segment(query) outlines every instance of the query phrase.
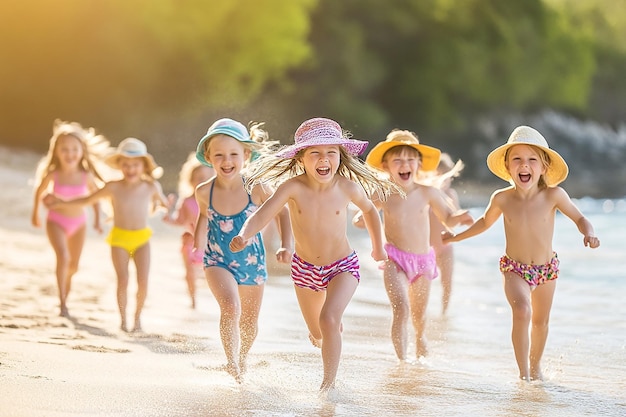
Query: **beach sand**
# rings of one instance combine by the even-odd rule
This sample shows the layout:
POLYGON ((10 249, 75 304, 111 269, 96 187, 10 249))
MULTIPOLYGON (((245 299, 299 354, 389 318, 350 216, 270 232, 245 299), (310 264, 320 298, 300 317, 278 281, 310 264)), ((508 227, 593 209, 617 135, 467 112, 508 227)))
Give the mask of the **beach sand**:
MULTIPOLYGON (((139 416, 278 416, 285 417, 336 416, 469 416, 496 417, 513 415, 566 417, 588 415, 626 416, 624 345, 623 229, 613 227, 623 223, 623 213, 591 213, 604 247, 594 253, 581 245, 577 230, 569 221, 558 235, 559 256, 563 261, 563 273, 553 312, 551 332, 544 360, 546 383, 530 384, 519 382, 510 341, 510 312, 502 291, 496 264, 503 248, 501 228, 493 228, 475 239, 457 244, 455 287, 448 316, 441 316, 441 284, 433 283, 428 310, 427 334, 430 352, 425 362, 398 363, 390 339, 391 312, 376 262, 372 260, 366 231, 349 228, 349 237, 360 257, 362 281, 344 315, 343 348, 336 389, 328 399, 318 395, 322 374, 320 350, 311 346, 286 268, 272 264, 261 311, 258 337, 251 351, 244 383, 239 385, 223 369, 225 358, 219 335, 219 310, 203 278, 198 280, 197 309, 191 310, 179 251, 181 230, 152 217, 152 266, 148 295, 142 318, 143 333, 122 333, 116 301, 116 281, 105 236, 90 230, 68 302, 71 318, 60 317, 54 272, 55 258, 44 231, 31 227, 32 181, 37 156, 0 148, 0 369, 0 417, 139 416)), ((129 318, 134 311, 135 284, 132 280, 129 289, 129 318)))
MULTIPOLYGON (((236 389, 235 381, 222 369, 224 355, 219 338, 217 305, 203 279, 198 280, 198 309, 191 309, 179 250, 181 230, 153 218, 152 263, 148 297, 142 316, 143 334, 125 333, 119 330, 120 321, 116 301, 116 282, 108 244, 93 229, 89 230, 78 273, 74 277, 68 303, 71 318, 59 317, 58 297, 54 274, 55 256, 43 229, 36 229, 29 224, 32 205, 32 178, 37 158, 29 154, 15 153, 11 155, 3 150, 0 160, 0 205, 2 212, 0 223, 0 416, 19 416, 112 415, 116 416, 185 415, 228 415, 221 412, 217 391, 236 389)), ((266 294, 265 303, 281 302, 292 315, 300 314, 287 277, 266 294)), ((274 332, 271 313, 263 315, 263 332, 251 355, 250 366, 266 366, 258 359, 266 333, 274 332)), ((136 286, 132 279, 129 288, 129 318, 133 315, 136 286)), ((303 326, 293 330, 303 339, 307 337, 303 326)), ((271 271, 284 275, 285 269, 274 266, 271 271)))

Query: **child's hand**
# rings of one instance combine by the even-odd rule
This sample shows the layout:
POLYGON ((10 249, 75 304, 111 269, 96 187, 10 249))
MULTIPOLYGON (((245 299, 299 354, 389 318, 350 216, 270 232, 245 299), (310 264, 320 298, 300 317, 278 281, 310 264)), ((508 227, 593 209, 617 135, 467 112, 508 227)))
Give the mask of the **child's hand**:
POLYGON ((352 224, 356 227, 361 228, 365 228, 365 222, 361 211, 360 211, 353 217, 352 222, 352 224))
POLYGON ((462 210, 454 214, 461 216, 460 217, 460 221, 459 223, 463 225, 471 225, 475 222, 468 210, 462 210))
POLYGON ((94 229, 99 233, 97 234, 101 234, 103 233, 103 229, 100 224, 100 222, 95 222, 94 225, 94 229))
POLYGON ((596 248, 600 246, 600 242, 598 238, 594 236, 585 236, 583 242, 585 247, 596 248))
POLYGON ((276 253, 276 258, 279 263, 283 263, 288 264, 290 263, 292 258, 292 254, 288 249, 284 248, 279 248, 276 253))
POLYGON ((233 252, 238 252, 244 249, 247 245, 247 241, 243 239, 243 237, 238 235, 234 237, 233 238, 229 245, 230 250, 233 252))
POLYGON ((45 207, 49 209, 61 202, 61 200, 53 194, 47 194, 43 197, 42 201, 45 207))
POLYGON ((183 245, 193 245, 194 243, 194 238, 193 234, 187 231, 183 233, 182 237, 182 241, 183 245))
POLYGON ((455 236, 455 234, 449 231, 444 231, 441 233, 442 243, 444 244, 448 244, 452 242, 454 240, 452 240, 455 236))
POLYGON ((41 227, 41 223, 39 217, 33 213, 31 220, 32 225, 37 228, 41 227))
POLYGON ((387 253, 384 248, 379 249, 381 250, 373 249, 371 254, 372 258, 376 261, 386 261, 388 258, 387 253))

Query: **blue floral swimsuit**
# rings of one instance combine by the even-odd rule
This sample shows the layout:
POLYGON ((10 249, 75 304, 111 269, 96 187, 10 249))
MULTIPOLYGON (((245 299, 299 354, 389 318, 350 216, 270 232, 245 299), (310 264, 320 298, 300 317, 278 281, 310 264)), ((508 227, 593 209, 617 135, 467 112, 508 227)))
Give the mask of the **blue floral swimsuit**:
POLYGON ((265 258, 265 250, 260 232, 256 234, 241 252, 231 252, 229 246, 231 239, 238 234, 247 218, 258 208, 248 195, 248 204, 240 213, 229 216, 222 215, 215 210, 212 205, 213 183, 210 191, 209 206, 207 212, 208 221, 207 246, 203 259, 204 267, 220 267, 229 271, 233 276, 239 285, 263 285, 267 279, 267 272, 265 258))

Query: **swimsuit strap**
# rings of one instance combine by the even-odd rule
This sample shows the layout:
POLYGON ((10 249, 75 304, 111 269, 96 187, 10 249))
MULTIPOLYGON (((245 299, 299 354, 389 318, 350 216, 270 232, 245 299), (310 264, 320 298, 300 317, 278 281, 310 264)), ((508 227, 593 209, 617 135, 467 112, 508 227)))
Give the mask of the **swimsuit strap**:
MULTIPOLYGON (((214 179, 213 182, 211 182, 210 194, 209 199, 209 208, 214 211, 216 211, 215 210, 212 205, 212 201, 213 189, 215 181, 214 179)), ((254 204, 251 198, 251 194, 246 192, 246 193, 248 196, 248 206, 247 204, 246 209, 250 204, 254 204)), ((245 182, 242 176, 242 182, 244 182, 245 184, 245 182)))
POLYGON ((209 207, 211 210, 215 210, 214 209, 212 205, 212 198, 214 185, 215 179, 211 182, 210 194, 209 201, 209 207))

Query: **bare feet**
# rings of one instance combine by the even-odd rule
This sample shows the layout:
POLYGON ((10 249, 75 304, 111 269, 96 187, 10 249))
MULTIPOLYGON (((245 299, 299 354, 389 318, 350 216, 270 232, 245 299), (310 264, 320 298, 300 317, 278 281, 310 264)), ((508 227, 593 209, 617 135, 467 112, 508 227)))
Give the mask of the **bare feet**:
POLYGON ((530 378, 531 381, 543 381, 544 379, 544 377, 540 369, 531 369, 531 373, 530 378))
POLYGON ((318 348, 321 348, 322 346, 322 339, 316 339, 310 332, 309 334, 309 339, 313 345, 314 346, 318 348))
POLYGON ((235 381, 238 383, 242 383, 243 381, 243 377, 239 367, 236 363, 232 362, 233 363, 228 363, 225 367, 225 369, 230 375, 234 377, 235 381))
POLYGON ((134 323, 133 332, 142 332, 142 328, 140 319, 138 318, 136 318, 134 323))
POLYGON ((64 305, 60 307, 60 311, 59 316, 64 317, 70 317, 70 315, 68 309, 65 305, 64 305))
POLYGON ((424 357, 428 355, 428 351, 426 339, 422 337, 416 340, 416 356, 419 360, 420 357, 424 357))

